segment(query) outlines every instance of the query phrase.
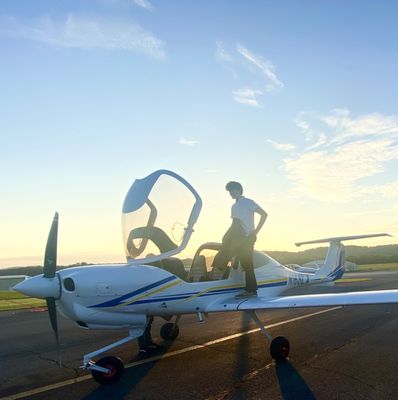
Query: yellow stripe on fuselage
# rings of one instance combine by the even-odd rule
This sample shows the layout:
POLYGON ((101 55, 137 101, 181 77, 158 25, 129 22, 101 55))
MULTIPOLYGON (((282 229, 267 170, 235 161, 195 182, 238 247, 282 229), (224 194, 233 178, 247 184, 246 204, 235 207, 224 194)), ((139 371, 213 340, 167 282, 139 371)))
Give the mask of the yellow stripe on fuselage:
POLYGON ((131 304, 148 296, 150 296, 154 294, 159 293, 165 290, 180 284, 181 281, 178 278, 178 280, 171 283, 163 287, 159 288, 156 289, 148 293, 141 295, 121 304, 117 305, 115 308, 121 307, 122 306, 126 306, 131 304))
MULTIPOLYGON (((129 305, 137 301, 141 300, 145 298, 161 292, 177 285, 181 283, 181 280, 178 280, 160 288, 158 288, 148 293, 142 294, 116 306, 113 308, 117 308, 129 305)), ((221 289, 243 288, 245 286, 241 284, 236 284, 232 285, 221 285, 208 288, 205 290, 191 296, 178 302, 177 304, 185 302, 191 300, 204 294, 209 292, 214 291, 221 289)), ((258 282, 259 285, 267 283, 271 284, 272 283, 282 282, 288 280, 285 278, 278 278, 280 279, 268 280, 258 282)))
MULTIPOLYGON (((212 287, 209 288, 203 291, 191 296, 188 298, 180 301, 178 304, 184 302, 189 301, 204 294, 209 292, 214 291, 221 289, 238 288, 242 288, 245 286, 242 284, 236 284, 234 285, 223 285, 212 287)), ((273 283, 287 281, 287 278, 280 278, 278 279, 262 281, 258 282, 258 284, 273 283)))
POLYGON ((346 283, 363 282, 370 281, 373 279, 371 278, 343 278, 335 281, 335 283, 346 283))

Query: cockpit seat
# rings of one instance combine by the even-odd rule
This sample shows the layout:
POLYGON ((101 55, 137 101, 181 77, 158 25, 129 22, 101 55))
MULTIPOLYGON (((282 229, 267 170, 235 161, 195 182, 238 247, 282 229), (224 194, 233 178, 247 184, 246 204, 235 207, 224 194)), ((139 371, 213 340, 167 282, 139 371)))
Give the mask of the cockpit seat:
MULTIPOLYGON (((158 248, 161 254, 166 253, 177 248, 177 246, 162 229, 154 226, 147 226, 133 229, 130 233, 128 242, 132 248, 133 244, 133 240, 136 239, 151 240, 158 248)), ((186 280, 187 276, 184 266, 181 260, 173 257, 170 257, 165 259, 150 263, 152 265, 163 269, 181 278, 181 279, 186 280)))
POLYGON ((143 249, 138 248, 138 250, 134 245, 133 239, 137 239, 150 240, 159 248, 160 253, 164 253, 168 252, 177 248, 177 246, 168 236, 163 230, 157 227, 153 226, 146 226, 133 229, 130 233, 127 242, 130 254, 135 256, 139 255, 144 248, 146 245, 146 241, 144 246, 139 246, 143 248, 143 249))
POLYGON ((195 257, 192 265, 188 275, 188 282, 196 282, 208 280, 206 278, 207 275, 206 260, 204 255, 197 255, 199 256, 195 257))
POLYGON ((184 267, 183 263, 180 259, 172 257, 163 260, 157 261, 152 262, 146 265, 156 266, 155 267, 161 268, 177 276, 181 279, 186 281, 187 279, 187 273, 184 267))
POLYGON ((216 266, 214 266, 209 275, 210 280, 216 280, 225 279, 228 277, 230 268, 228 266, 223 269, 221 269, 216 266))
POLYGON ((170 257, 166 259, 161 261, 162 267, 167 271, 175 275, 184 280, 188 279, 187 278, 187 273, 184 267, 183 263, 180 259, 172 257, 170 257))

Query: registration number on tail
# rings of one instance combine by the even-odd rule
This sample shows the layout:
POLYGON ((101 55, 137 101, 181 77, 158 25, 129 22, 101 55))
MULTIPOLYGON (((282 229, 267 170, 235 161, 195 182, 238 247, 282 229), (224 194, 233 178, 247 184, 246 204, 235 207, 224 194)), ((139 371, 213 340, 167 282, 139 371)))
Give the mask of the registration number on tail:
POLYGON ((308 284, 310 280, 308 275, 297 275, 293 276, 289 276, 288 283, 290 285, 295 286, 299 286, 303 285, 308 284))

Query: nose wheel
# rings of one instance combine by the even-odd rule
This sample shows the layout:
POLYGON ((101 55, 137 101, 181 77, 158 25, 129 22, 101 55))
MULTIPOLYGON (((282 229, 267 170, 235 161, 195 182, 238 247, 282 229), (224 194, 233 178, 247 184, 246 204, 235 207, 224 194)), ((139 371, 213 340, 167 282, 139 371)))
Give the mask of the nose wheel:
POLYGON ((102 358, 95 363, 95 367, 100 367, 97 369, 91 369, 91 373, 94 380, 103 385, 107 385, 112 384, 119 380, 122 375, 124 371, 124 366, 120 358, 112 356, 108 356, 102 358))
POLYGON ((101 354, 131 341, 135 340, 144 333, 145 325, 141 327, 130 329, 128 336, 102 348, 85 355, 84 355, 82 368, 86 370, 90 370, 94 380, 103 385, 108 385, 117 382, 121 377, 124 371, 124 367, 123 363, 119 358, 112 356, 107 356, 100 359, 96 362, 92 361, 92 358, 96 357, 101 354))

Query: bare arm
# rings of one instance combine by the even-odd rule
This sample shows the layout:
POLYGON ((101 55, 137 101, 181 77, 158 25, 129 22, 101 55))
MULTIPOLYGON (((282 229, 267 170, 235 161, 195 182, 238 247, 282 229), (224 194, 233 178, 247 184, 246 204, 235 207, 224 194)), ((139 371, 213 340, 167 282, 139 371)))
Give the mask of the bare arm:
POLYGON ((261 207, 257 207, 255 210, 255 212, 259 214, 261 216, 260 219, 260 220, 254 232, 256 237, 263 226, 266 220, 268 215, 261 207))

